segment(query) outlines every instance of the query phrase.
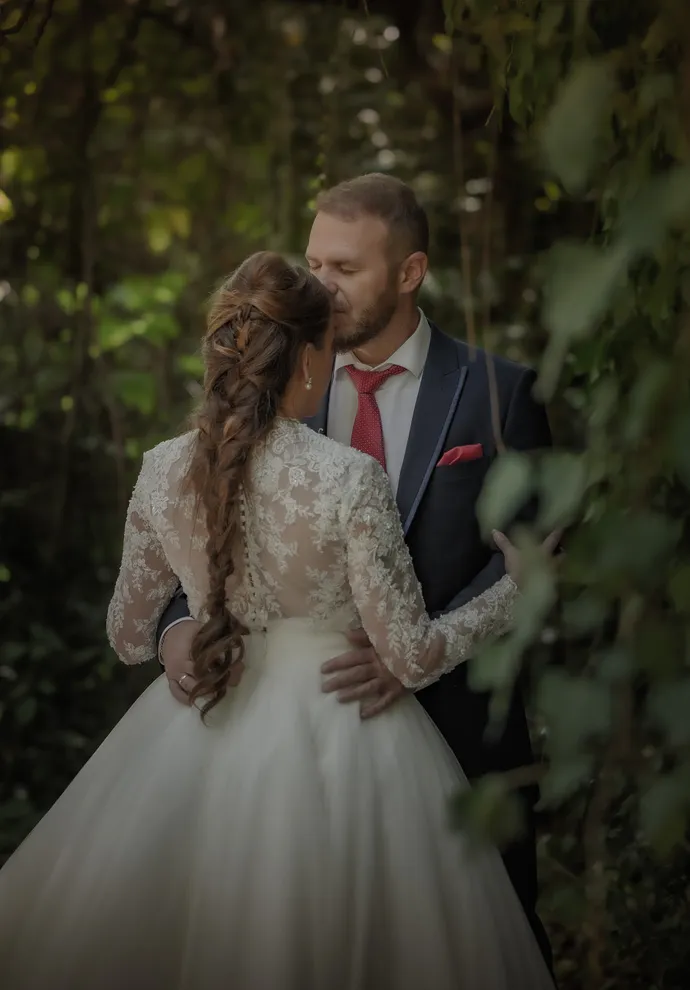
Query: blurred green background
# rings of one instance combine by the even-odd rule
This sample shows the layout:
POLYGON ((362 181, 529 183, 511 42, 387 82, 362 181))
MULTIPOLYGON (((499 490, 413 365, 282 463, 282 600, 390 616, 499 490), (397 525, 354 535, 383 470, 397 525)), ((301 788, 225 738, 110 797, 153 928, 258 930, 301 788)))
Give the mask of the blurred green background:
MULTIPOLYGON (((507 454, 490 477, 480 511, 484 525, 501 524, 513 499, 538 489, 543 505, 540 526, 568 526, 568 554, 558 580, 535 561, 516 632, 483 658, 474 676, 501 701, 527 651, 535 738, 545 758, 541 846, 544 909, 565 990, 677 990, 690 984, 690 862, 687 825, 690 806, 690 242, 687 225, 690 208, 690 18, 685 0, 397 0, 282 2, 226 0, 5 0, 0 15, 0 861, 20 842, 157 669, 123 670, 105 644, 104 615, 118 565, 125 508, 143 450, 182 428, 199 389, 199 346, 205 302, 214 285, 251 251, 269 246, 300 260, 318 188, 366 170, 389 171, 411 183, 429 212, 432 229, 431 268, 422 305, 443 329, 540 368, 540 391, 549 403, 558 449, 538 462, 507 454)), ((464 824, 504 839, 515 781, 490 779, 454 811, 464 824)))

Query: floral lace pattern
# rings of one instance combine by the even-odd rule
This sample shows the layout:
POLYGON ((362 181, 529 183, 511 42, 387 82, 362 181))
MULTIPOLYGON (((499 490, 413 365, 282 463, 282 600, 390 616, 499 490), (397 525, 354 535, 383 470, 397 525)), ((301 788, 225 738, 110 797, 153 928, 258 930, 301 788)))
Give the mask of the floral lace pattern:
MULTIPOLYGON (((510 624, 517 588, 508 576, 466 605, 433 621, 428 617, 388 478, 378 463, 369 457, 316 433, 296 421, 279 419, 268 438, 254 452, 246 490, 242 494, 243 537, 237 572, 227 584, 228 608, 251 630, 264 629, 273 618, 306 617, 344 630, 358 624, 364 628, 383 663, 405 686, 417 689, 431 683, 469 657, 481 641, 502 631, 510 624)), ((108 613, 108 634, 112 646, 125 663, 139 663, 155 656, 155 635, 158 622, 179 581, 187 595, 191 615, 203 621, 208 582, 203 515, 184 482, 196 435, 190 433, 163 443, 147 453, 128 510, 121 567, 108 613)))

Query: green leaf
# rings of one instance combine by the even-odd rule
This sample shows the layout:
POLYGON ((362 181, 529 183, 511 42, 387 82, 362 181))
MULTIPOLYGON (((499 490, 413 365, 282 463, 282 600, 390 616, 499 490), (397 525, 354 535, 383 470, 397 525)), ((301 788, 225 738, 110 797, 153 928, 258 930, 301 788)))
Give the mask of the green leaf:
POLYGON ((607 249, 597 248, 590 245, 562 242, 553 247, 548 258, 544 291, 543 322, 552 335, 568 344, 585 337, 594 330, 608 309, 615 291, 623 284, 628 264, 628 253, 622 245, 607 249))
POLYGON ((533 470, 530 460, 526 455, 511 451, 499 456, 489 469, 477 506, 477 516, 483 533, 487 535, 494 529, 502 529, 513 520, 518 510, 522 508, 534 490, 533 470))
POLYGON ((684 839, 690 798, 690 775, 687 768, 682 767, 673 773, 655 780, 641 797, 640 816, 642 828, 659 853, 667 853, 684 839))
POLYGON ((588 480, 587 467, 583 456, 564 452, 546 453, 540 462, 539 481, 539 525, 542 530, 547 532, 572 522, 580 506, 587 488, 588 480))
POLYGON ((452 798, 450 806, 451 827, 462 831, 466 837, 477 844, 484 844, 488 842, 500 848, 508 844, 521 834, 524 826, 522 804, 516 794, 510 791, 504 779, 498 775, 492 774, 484 777, 452 798))
POLYGON ((607 649, 600 650, 593 658, 600 680, 611 684, 623 682, 633 676, 636 669, 634 657, 629 649, 619 643, 607 649))
POLYGON ((203 360, 199 354, 192 354, 190 355, 182 355, 177 358, 177 365, 182 372, 195 378, 199 378, 203 375, 204 369, 204 365, 203 360))
POLYGON ((600 581, 640 580, 645 586, 658 578, 660 569, 676 546, 682 529, 682 523, 651 510, 629 511, 609 510, 582 535, 571 553, 574 558, 586 560, 587 570, 600 581))
POLYGON ((624 426, 624 436, 627 444, 635 444, 641 440, 657 405, 664 396, 666 387, 672 374, 672 370, 669 364, 658 359, 644 369, 633 387, 629 402, 629 409, 624 426))
POLYGON ((124 405, 137 410, 147 416, 151 415, 156 408, 157 396, 156 382, 152 374, 147 372, 119 371, 113 374, 113 381, 116 393, 119 399, 124 405))
POLYGON ((585 676, 581 677, 571 676, 563 671, 549 670, 542 677, 537 694, 537 706, 548 722, 548 749, 554 757, 569 760, 580 755, 582 745, 594 737, 604 735, 610 727, 611 715, 611 695, 609 685, 585 676))
POLYGON ((622 209, 617 231, 618 238, 624 243, 630 257, 652 253, 659 249, 670 229, 686 222, 690 217, 690 166, 679 166, 662 174, 652 177, 622 209))
POLYGON ((590 754, 580 754, 567 758, 560 756, 551 763, 547 772, 540 784, 540 795, 539 808, 556 807, 577 792, 579 788, 589 783, 593 773, 594 760, 590 754))
POLYGON ((519 669, 522 652, 520 641, 514 635, 502 639, 481 650, 476 658, 472 659, 468 666, 468 678, 471 689, 479 692, 494 691, 510 687, 513 683, 519 669))
POLYGON ((581 635, 598 629, 605 621, 609 612, 609 604, 589 590, 584 590, 579 596, 564 603, 562 610, 562 620, 566 630, 577 635, 581 635))
POLYGON ((616 87, 615 75, 610 62, 604 58, 589 60, 578 64, 564 83, 546 120, 541 137, 542 151, 547 168, 558 177, 566 190, 574 195, 586 190, 594 169, 602 159, 612 112, 612 100, 616 87))
POLYGON ((561 242, 552 248, 546 263, 542 313, 542 321, 551 334, 541 364, 536 392, 545 402, 552 398, 572 344, 580 341, 592 334, 613 303, 617 290, 624 285, 628 264, 628 255, 624 244, 603 248, 569 242, 561 242))
POLYGON ((144 337, 148 324, 144 318, 132 319, 125 319, 104 315, 97 323, 98 343, 102 351, 116 350, 138 337, 144 337))
POLYGON ((690 744, 690 677, 683 680, 661 683, 652 687, 647 702, 647 714, 650 721, 655 727, 663 731, 668 745, 676 748, 690 744))
POLYGON ((6 193, 0 188, 0 225, 12 219, 14 215, 14 208, 12 202, 6 193))
POLYGON ((542 628, 543 624, 556 600, 556 587, 554 577, 540 553, 537 540, 531 540, 531 547, 521 543, 525 565, 525 573, 522 580, 521 593, 515 607, 515 631, 524 645, 535 640, 542 628))

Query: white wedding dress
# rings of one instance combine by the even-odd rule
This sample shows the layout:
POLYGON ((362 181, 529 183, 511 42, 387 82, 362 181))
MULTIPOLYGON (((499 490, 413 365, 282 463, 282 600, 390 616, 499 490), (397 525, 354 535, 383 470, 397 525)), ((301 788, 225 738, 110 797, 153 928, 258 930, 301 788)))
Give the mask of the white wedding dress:
MULTIPOLYGON (((380 716, 362 723, 356 704, 344 705, 321 691, 320 664, 347 649, 344 631, 361 622, 387 667, 411 688, 434 681, 507 623, 516 590, 508 577, 460 611, 432 623, 427 617, 386 475, 374 460, 314 433, 297 422, 281 419, 253 457, 248 495, 243 495, 243 565, 228 593, 230 607, 248 628, 245 676, 202 725, 198 711, 175 702, 162 675, 147 689, 0 872, 0 984, 4 990, 551 990, 553 984, 497 851, 471 848, 448 824, 448 798, 468 785, 459 765, 412 694, 380 716)), ((204 525, 182 483, 195 435, 188 434, 160 445, 146 455, 128 512, 122 566, 108 618, 110 640, 124 663, 140 663, 154 656, 156 624, 180 577, 193 615, 202 618, 207 582, 204 525)))

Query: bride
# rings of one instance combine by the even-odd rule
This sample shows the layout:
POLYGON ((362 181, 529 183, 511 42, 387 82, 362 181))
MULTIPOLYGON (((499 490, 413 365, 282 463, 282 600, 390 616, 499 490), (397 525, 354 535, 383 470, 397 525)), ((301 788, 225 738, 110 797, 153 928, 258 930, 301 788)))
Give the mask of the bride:
POLYGON ((509 574, 472 602, 437 620, 429 620, 404 540, 388 478, 374 459, 310 431, 298 421, 314 412, 327 386, 333 362, 329 296, 316 278, 268 252, 250 257, 220 289, 212 306, 205 343, 206 392, 193 430, 147 452, 128 510, 121 568, 108 614, 109 640, 124 663, 135 664, 154 656, 156 623, 180 580, 193 614, 204 623, 193 645, 196 708, 183 708, 172 699, 163 675, 138 700, 0 873, 0 969, 4 990, 406 990, 548 990, 554 985, 496 850, 472 847, 447 824, 447 800, 468 782, 435 727, 411 694, 378 718, 362 723, 356 710, 321 692, 320 665, 346 647, 345 631, 361 624, 387 668, 410 689, 429 684, 469 657, 479 643, 507 628, 516 596, 517 551, 501 536, 509 574))

